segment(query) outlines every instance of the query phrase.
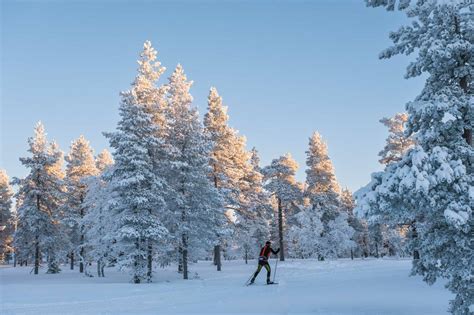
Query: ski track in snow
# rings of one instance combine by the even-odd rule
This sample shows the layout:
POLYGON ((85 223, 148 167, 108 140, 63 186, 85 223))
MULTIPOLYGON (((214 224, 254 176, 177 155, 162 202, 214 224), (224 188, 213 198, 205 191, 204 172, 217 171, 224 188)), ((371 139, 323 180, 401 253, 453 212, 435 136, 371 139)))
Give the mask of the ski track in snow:
MULTIPOLYGON (((129 284, 129 275, 110 269, 106 270, 106 278, 88 278, 63 266, 63 272, 58 275, 46 275, 44 268, 38 276, 30 274, 31 267, 0 267, 0 314, 141 314, 304 314, 337 315, 430 315, 447 314, 448 301, 453 297, 440 283, 428 287, 419 277, 410 277, 411 260, 381 259, 323 261, 291 260, 279 262, 275 281, 280 284, 269 286, 265 285, 265 272, 261 271, 254 286, 244 286, 244 282, 256 269, 256 261, 250 261, 248 265, 241 261, 224 261, 222 272, 217 272, 211 262, 205 260, 190 266, 190 278, 198 273, 200 279, 182 281, 174 266, 157 270, 154 284, 129 284)), ((274 259, 271 266, 274 271, 274 259)))

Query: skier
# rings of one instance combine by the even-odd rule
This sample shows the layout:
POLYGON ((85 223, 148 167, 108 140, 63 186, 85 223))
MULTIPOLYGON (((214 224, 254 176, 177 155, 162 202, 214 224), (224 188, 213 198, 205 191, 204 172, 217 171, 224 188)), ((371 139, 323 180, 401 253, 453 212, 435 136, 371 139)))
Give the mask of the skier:
POLYGON ((263 267, 267 270, 267 284, 272 284, 274 283, 270 280, 271 270, 268 260, 270 256, 271 253, 275 254, 275 255, 279 253, 280 249, 279 249, 275 251, 271 248, 271 242, 267 241, 264 247, 261 249, 258 261, 258 265, 257 269, 252 278, 249 284, 249 285, 253 284, 257 276, 263 267))

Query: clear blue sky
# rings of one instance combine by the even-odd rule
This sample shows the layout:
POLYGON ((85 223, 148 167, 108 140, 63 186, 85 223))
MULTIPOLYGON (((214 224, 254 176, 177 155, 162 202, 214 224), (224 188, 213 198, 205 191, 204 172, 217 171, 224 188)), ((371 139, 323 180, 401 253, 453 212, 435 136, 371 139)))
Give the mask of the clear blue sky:
POLYGON ((387 131, 377 120, 404 110, 404 104, 415 97, 422 87, 421 79, 403 79, 408 57, 398 57, 391 60, 378 60, 378 53, 390 44, 388 33, 407 22, 403 14, 365 7, 364 0, 274 1, 99 1, 1 1, 1 151, 0 168, 5 168, 10 176, 24 176, 26 172, 17 159, 27 154, 27 138, 32 135, 34 125, 39 119, 44 123, 50 139, 55 139, 65 151, 69 150, 70 142, 82 134, 90 140, 97 153, 108 145, 101 132, 114 130, 118 117, 119 91, 127 89, 135 75, 137 56, 145 40, 151 40, 158 52, 159 61, 168 69, 161 82, 169 75, 178 62, 182 64, 189 78, 195 82, 191 92, 202 115, 205 111, 208 91, 211 86, 216 86, 229 110, 231 125, 247 137, 249 149, 255 145, 262 155, 262 165, 289 151, 300 164, 299 179, 304 179, 305 155, 309 137, 316 129, 326 138, 340 184, 354 190, 369 181, 370 173, 380 169, 377 154, 383 146, 387 131))

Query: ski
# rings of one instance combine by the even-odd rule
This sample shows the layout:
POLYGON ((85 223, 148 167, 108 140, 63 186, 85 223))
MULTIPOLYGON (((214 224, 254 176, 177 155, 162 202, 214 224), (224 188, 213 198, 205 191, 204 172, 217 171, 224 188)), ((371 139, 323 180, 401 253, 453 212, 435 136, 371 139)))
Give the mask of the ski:
MULTIPOLYGON (((278 285, 278 282, 270 282, 272 283, 268 283, 265 285, 278 285)), ((256 285, 254 284, 256 283, 249 283, 244 286, 247 286, 256 285)))

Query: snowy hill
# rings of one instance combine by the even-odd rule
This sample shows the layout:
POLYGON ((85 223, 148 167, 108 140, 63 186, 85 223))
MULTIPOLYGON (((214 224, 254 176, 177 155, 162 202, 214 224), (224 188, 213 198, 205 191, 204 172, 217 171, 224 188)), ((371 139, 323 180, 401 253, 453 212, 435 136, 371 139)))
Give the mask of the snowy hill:
MULTIPOLYGON (((278 263, 276 279, 280 285, 264 286, 264 271, 260 274, 254 286, 247 287, 243 285, 255 268, 255 260, 246 265, 241 261, 224 262, 222 272, 217 272, 210 262, 204 261, 191 265, 190 276, 193 280, 183 281, 173 267, 158 270, 155 284, 131 284, 129 275, 108 269, 105 278, 87 278, 75 271, 71 272, 64 266, 61 274, 45 274, 43 269, 39 275, 30 274, 31 267, 0 267, 0 314, 12 314, 231 314, 337 314, 374 315, 378 314, 423 315, 447 314, 448 301, 453 297, 439 282, 430 287, 414 277, 409 277, 411 262, 407 260, 370 260, 344 260, 320 262, 313 260, 292 260, 278 263)), ((275 260, 270 262, 274 270, 275 260)))

